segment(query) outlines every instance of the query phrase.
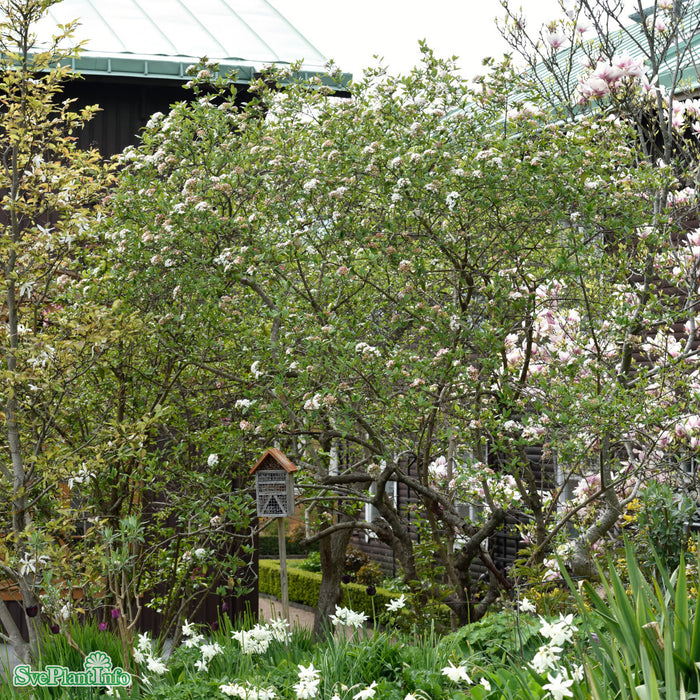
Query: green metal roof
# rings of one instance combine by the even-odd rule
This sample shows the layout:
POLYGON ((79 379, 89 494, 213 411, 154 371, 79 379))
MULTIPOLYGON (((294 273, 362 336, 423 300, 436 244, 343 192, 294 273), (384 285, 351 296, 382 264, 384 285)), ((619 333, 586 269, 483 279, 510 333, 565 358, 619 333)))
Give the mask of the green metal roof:
POLYGON ((239 82, 248 82, 263 66, 273 64, 284 65, 303 59, 304 72, 311 74, 322 72, 326 58, 266 0, 65 0, 51 7, 37 29, 39 39, 48 38, 56 31, 56 25, 78 19, 80 24, 74 36, 76 41, 87 40, 86 48, 74 64, 75 69, 86 75, 159 78, 187 81, 186 68, 204 56, 221 64, 222 72, 238 70, 239 82))

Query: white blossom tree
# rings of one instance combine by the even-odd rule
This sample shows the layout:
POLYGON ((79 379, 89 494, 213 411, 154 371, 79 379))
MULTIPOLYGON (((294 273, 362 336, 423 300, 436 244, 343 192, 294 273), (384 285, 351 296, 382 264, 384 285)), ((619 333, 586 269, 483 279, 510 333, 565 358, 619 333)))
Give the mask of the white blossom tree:
POLYGON ((394 548, 406 578, 420 588, 409 513, 398 511, 386 494, 386 483, 399 480, 414 492, 449 586, 445 600, 461 623, 478 618, 509 582, 491 561, 482 543, 512 516, 519 517, 533 563, 552 566, 551 550, 569 541, 569 526, 579 527, 572 563, 580 571, 589 571, 591 548, 611 530, 641 481, 668 470, 661 446, 695 411, 693 338, 686 338, 679 356, 674 322, 693 302, 666 303, 667 280, 693 273, 688 266, 675 270, 691 248, 663 243, 684 236, 670 209, 662 209, 656 193, 673 191, 672 206, 682 206, 685 193, 670 170, 648 161, 630 123, 597 112, 572 122, 553 121, 545 103, 508 106, 516 79, 506 66, 495 69, 474 88, 426 49, 424 64, 403 78, 370 70, 348 100, 338 100, 322 82, 277 88, 274 74, 251 86, 257 97, 239 111, 225 88, 154 119, 139 148, 129 152, 110 225, 118 252, 118 271, 130 305, 156 310, 174 356, 183 356, 182 332, 197 336, 197 367, 227 381, 232 439, 246 445, 279 442, 304 467, 306 498, 321 512, 324 578, 320 611, 331 611, 339 593, 339 567, 351 529, 368 528, 394 548), (558 458, 559 481, 548 480, 527 455, 533 445, 558 458), (491 573, 490 591, 478 601, 469 568, 480 558, 491 573), (351 457, 338 469, 332 455, 340 443, 351 457), (382 516, 368 524, 361 515, 367 502, 382 516), (572 501, 563 504, 565 489, 576 487, 572 501))
POLYGON ((80 379, 95 363, 110 331, 109 310, 76 297, 74 286, 84 251, 95 241, 89 228, 110 177, 97 152, 78 150, 73 133, 95 112, 94 106, 75 113, 68 101, 58 101, 62 85, 72 74, 58 63, 76 52, 60 48, 70 36, 71 27, 58 27, 58 35, 47 45, 38 45, 32 28, 51 4, 51 0, 7 0, 0 5, 0 48, 2 71, 0 86, 0 262, 0 344, 3 361, 0 385, 1 416, 4 434, 0 476, 4 522, 0 562, 3 584, 21 603, 30 637, 26 643, 3 597, 0 601, 0 620, 5 630, 3 637, 25 663, 37 658, 46 612, 55 620, 73 614, 72 586, 88 585, 94 572, 79 538, 75 538, 78 513, 71 505, 70 488, 94 475, 93 465, 84 463, 84 454, 69 437, 81 397, 80 379))

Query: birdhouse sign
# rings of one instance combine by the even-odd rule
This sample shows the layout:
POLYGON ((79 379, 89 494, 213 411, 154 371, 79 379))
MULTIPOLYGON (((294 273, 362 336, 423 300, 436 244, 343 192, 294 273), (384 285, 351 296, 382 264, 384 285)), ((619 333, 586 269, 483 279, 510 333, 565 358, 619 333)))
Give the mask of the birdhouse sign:
POLYGON ((259 517, 281 518, 288 517, 294 514, 294 486, 293 473, 298 469, 281 451, 275 448, 269 448, 254 467, 249 471, 256 476, 256 490, 257 512, 259 517))

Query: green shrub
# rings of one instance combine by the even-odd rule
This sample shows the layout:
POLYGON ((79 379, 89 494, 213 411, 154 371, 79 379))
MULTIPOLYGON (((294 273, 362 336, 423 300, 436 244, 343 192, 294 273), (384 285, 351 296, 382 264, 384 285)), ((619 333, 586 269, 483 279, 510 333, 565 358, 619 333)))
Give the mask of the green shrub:
POLYGON ((383 575, 379 565, 375 562, 370 562, 363 565, 357 572, 356 580, 358 584, 367 586, 371 585, 376 586, 383 581, 383 575))
MULTIPOLYGON (((384 612, 386 605, 399 595, 386 589, 377 588, 374 596, 369 596, 366 586, 350 583, 342 585, 343 593, 341 605, 348 607, 357 612, 363 612, 371 618, 384 612)), ((288 568, 288 592, 290 601, 313 607, 317 607, 322 574, 295 568, 288 568)), ((261 560, 259 567, 259 592, 279 598, 281 594, 279 561, 261 560)))
MULTIPOLYGON (((278 539, 276 535, 274 536, 260 536, 258 541, 259 553, 261 557, 279 557, 278 539)), ((312 552, 318 552, 318 542, 308 547, 303 547, 297 542, 287 538, 285 546, 287 555, 294 556, 305 556, 312 552)))
POLYGON ((501 659, 505 654, 510 657, 531 658, 539 645, 539 623, 537 619, 524 615, 517 615, 510 609, 490 613, 480 620, 459 629, 443 638, 441 644, 456 645, 466 658, 478 652, 488 658, 501 659))
POLYGON ((371 562, 370 556, 356 547, 352 546, 347 548, 345 563, 345 573, 354 576, 364 566, 371 562))
POLYGON ((299 561, 295 561, 293 565, 295 568, 305 570, 305 571, 320 572, 321 571, 320 552, 310 552, 308 556, 304 559, 299 561))

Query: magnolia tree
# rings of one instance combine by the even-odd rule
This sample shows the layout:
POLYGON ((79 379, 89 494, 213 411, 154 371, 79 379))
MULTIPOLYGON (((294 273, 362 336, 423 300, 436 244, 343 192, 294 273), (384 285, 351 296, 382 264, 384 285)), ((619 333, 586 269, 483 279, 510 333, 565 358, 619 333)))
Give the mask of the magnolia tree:
POLYGON ((4 521, 0 565, 5 593, 0 601, 0 619, 5 631, 1 636, 25 663, 37 657, 42 629, 68 618, 74 610, 73 589, 88 586, 95 577, 94 563, 86 552, 88 542, 79 537, 78 520, 84 514, 70 491, 94 472, 73 429, 81 398, 80 379, 95 363, 110 332, 109 309, 74 300, 73 286, 85 252, 95 240, 88 228, 110 175, 96 152, 77 150, 72 133, 91 117, 95 108, 74 112, 68 102, 58 102, 62 83, 72 75, 56 63, 75 54, 58 46, 71 33, 65 26, 49 45, 37 46, 31 28, 53 2, 49 0, 12 1, 1 3, 0 48, 3 75, 0 85, 0 111, 2 166, 0 170, 0 259, 3 265, 0 280, 0 341, 3 359, 0 387, 4 446, 0 469, 4 521), (14 598, 20 603, 30 638, 26 643, 5 601, 14 598))
POLYGON ((475 87, 459 78, 452 61, 439 61, 425 48, 424 63, 406 77, 392 77, 371 69, 346 101, 333 97, 333 80, 296 84, 292 75, 266 75, 249 89, 255 97, 241 109, 235 108, 231 84, 211 80, 211 67, 201 66, 193 83, 200 100, 153 117, 140 147, 127 152, 110 227, 118 266, 115 273, 130 304, 154 312, 167 356, 187 360, 205 376, 218 377, 231 445, 280 445, 301 465, 305 504, 318 512, 323 578, 319 612, 329 613, 338 600, 345 547, 352 529, 369 529, 394 549, 406 579, 422 591, 413 534, 419 521, 445 571, 445 600, 461 624, 478 618, 509 582, 490 560, 485 542, 513 516, 530 542, 530 561, 554 572, 553 549, 571 550, 573 567, 588 572, 592 548, 610 532, 643 479, 669 470, 662 449, 672 435, 689 434, 694 413, 693 314, 687 315, 691 335, 681 342, 674 334, 679 314, 693 307, 684 295, 669 304, 668 283, 692 276, 692 245, 685 243, 673 215, 681 194, 662 206, 656 193, 682 191, 672 171, 648 160, 631 124, 596 112, 573 121, 553 121, 542 105, 512 108, 510 96, 517 79, 505 66, 495 69, 475 87), (411 511, 396 508, 386 489, 390 482, 404 483, 417 498, 411 511), (471 572, 477 558, 490 570, 490 589, 478 600, 471 572), (534 446, 558 462, 555 479, 529 457, 534 446), (371 504, 380 517, 365 523, 364 505, 371 504), (178 338, 196 338, 194 353, 178 338))
MULTIPOLYGON (((657 170, 658 185, 647 193, 645 210, 648 220, 643 227, 606 232, 607 248, 615 247, 629 256, 619 276, 617 296, 621 314, 603 319, 608 325, 589 340, 608 356, 610 370, 601 378, 619 395, 640 401, 631 414, 622 413, 616 402, 607 402, 602 416, 608 415, 594 439, 599 456, 597 466, 579 486, 581 495, 602 495, 605 505, 599 517, 588 521, 575 545, 574 560, 580 565, 586 560, 586 550, 616 523, 626 501, 637 487, 640 467, 645 477, 661 473, 681 484, 688 479, 672 466, 689 465, 698 445, 697 366, 698 247, 696 181, 699 125, 697 101, 689 98, 697 81, 693 40, 700 26, 698 4, 658 1, 647 7, 638 2, 623 15, 623 3, 603 0, 583 0, 562 5, 562 18, 547 25, 536 35, 529 34, 525 20, 504 3, 508 16, 502 31, 530 66, 528 88, 520 95, 524 101, 532 96, 551 116, 569 122, 588 114, 628 127, 631 146, 642 163, 657 170)), ((599 313, 587 303, 578 307, 583 327, 592 328, 592 317, 599 313)), ((592 188, 608 187, 604 177, 591 183, 592 188)), ((578 287, 588 298, 591 286, 578 283, 578 287)), ((557 330, 545 326, 545 338, 557 330)))

